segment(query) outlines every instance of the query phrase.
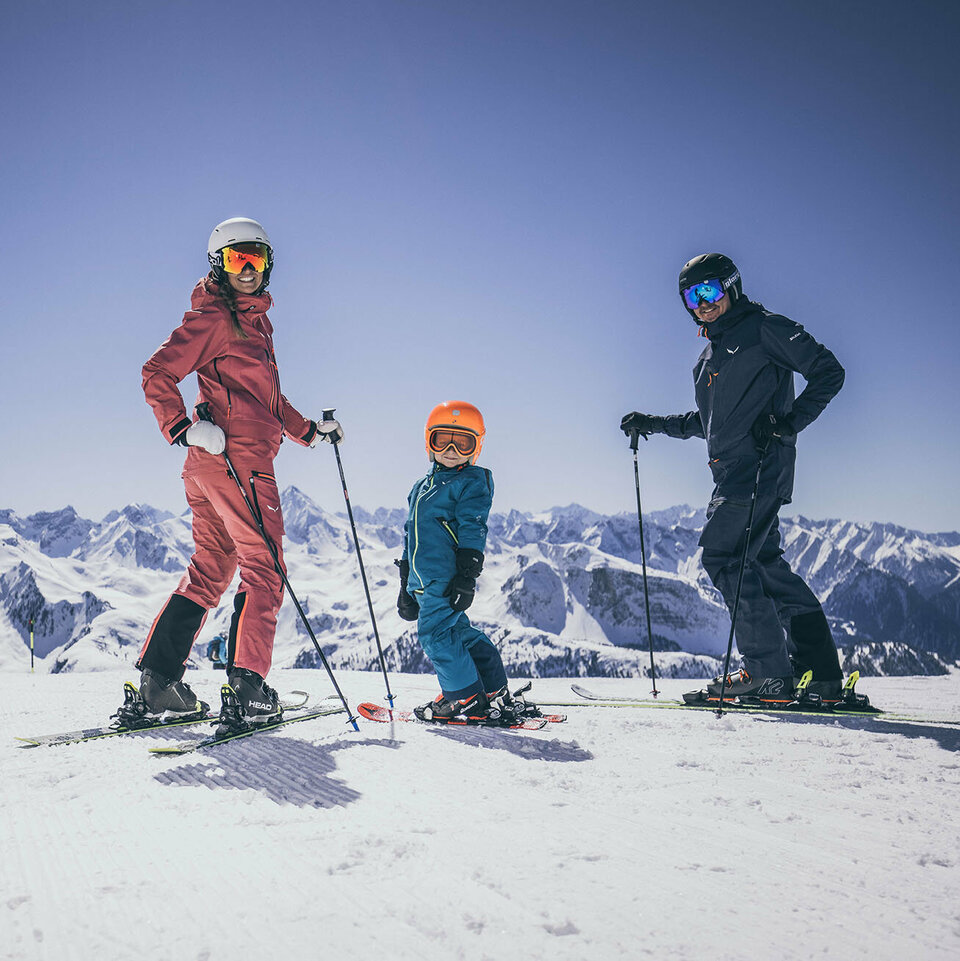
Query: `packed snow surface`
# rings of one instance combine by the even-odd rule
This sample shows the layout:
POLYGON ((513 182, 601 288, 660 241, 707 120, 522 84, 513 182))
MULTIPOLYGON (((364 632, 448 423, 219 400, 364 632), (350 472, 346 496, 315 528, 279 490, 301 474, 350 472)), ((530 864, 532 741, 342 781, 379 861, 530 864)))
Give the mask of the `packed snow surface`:
MULTIPOLYGON (((149 755, 147 746, 202 736, 201 727, 140 734, 55 748, 22 748, 13 737, 98 725, 119 704, 126 673, 4 675, 0 719, 0 957, 17 961, 215 961, 242 958, 377 959, 705 959, 956 959, 960 947, 960 726, 781 717, 637 708, 568 707, 569 721, 534 733, 362 721, 355 734, 338 714, 179 758, 149 755)), ((859 687, 888 710, 955 719, 960 715, 960 673, 944 677, 867 679, 859 687)), ((279 690, 305 689, 319 699, 332 691, 323 671, 280 670, 270 676, 279 690)), ((382 675, 339 672, 347 699, 385 701, 382 675)), ((392 676, 398 707, 408 708, 434 695, 429 676, 392 676)), ((634 679, 579 679, 599 692, 648 694, 649 682, 634 679)), ((567 680, 536 680, 534 691, 544 701, 574 701, 567 680)), ((201 696, 214 700, 222 675, 208 669, 188 677, 201 696)), ((667 679, 662 696, 678 697, 691 683, 667 679)))

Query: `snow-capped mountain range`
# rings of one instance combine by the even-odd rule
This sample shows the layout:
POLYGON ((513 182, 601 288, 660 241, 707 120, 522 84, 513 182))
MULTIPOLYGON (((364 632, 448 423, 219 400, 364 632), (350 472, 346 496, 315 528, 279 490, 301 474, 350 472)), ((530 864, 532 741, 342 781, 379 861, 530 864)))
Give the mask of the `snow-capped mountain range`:
MULTIPOLYGON (((192 551, 189 512, 179 517, 144 505, 130 505, 94 523, 69 508, 22 517, 0 510, 0 670, 22 670, 30 661, 30 619, 37 671, 102 670, 133 663, 156 612, 175 587, 192 551)), ((470 617, 498 643, 511 673, 518 676, 640 675, 649 669, 638 522, 635 514, 602 515, 573 504, 534 514, 516 511, 491 515, 486 565, 470 617)), ((875 674, 942 673, 960 658, 960 533, 925 534, 891 525, 797 518, 782 521, 786 557, 819 594, 844 652, 845 667, 875 674)), ((644 517, 651 613, 658 674, 701 678, 715 673, 729 633, 729 615, 700 566, 697 542, 704 514, 682 505, 644 517)), ((333 667, 377 669, 376 650, 348 522, 345 516, 324 510, 295 487, 283 491, 286 558, 290 580, 333 667)), ((393 561, 399 555, 405 510, 382 508, 372 513, 354 510, 380 634, 391 671, 429 670, 412 626, 396 615, 397 576, 393 561)), ((274 665, 313 668, 320 661, 290 602, 281 609, 274 665)), ((227 629, 232 608, 232 591, 208 618, 189 665, 203 664, 207 641, 227 629)))

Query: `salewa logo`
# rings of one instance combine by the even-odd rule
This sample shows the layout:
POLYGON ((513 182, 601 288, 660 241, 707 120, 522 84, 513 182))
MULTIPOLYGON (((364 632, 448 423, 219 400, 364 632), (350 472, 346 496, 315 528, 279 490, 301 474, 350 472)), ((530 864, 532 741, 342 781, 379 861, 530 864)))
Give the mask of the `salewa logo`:
POLYGON ((280 510, 280 507, 271 507, 267 504, 267 509, 275 512, 280 510))
POLYGON ((798 331, 798 332, 791 336, 789 339, 791 342, 801 336, 802 332, 803 331, 798 331))
POLYGON ((740 345, 739 345, 733 349, 729 348, 725 348, 730 355, 734 354, 740 349, 740 345))

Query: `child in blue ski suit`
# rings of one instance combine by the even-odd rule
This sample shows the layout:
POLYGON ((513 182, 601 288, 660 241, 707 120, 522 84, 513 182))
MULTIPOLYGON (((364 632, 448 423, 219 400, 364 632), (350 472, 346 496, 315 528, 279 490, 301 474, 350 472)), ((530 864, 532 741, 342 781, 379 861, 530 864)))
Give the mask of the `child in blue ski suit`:
POLYGON ((452 401, 440 404, 430 413, 425 430, 426 448, 432 464, 430 472, 415 483, 408 497, 409 515, 404 527, 404 550, 399 564, 401 585, 397 605, 401 618, 418 621, 419 642, 436 670, 442 693, 432 702, 414 710, 422 720, 445 720, 456 716, 485 717, 492 715, 491 706, 502 709, 509 700, 505 670, 499 652, 486 635, 472 626, 465 613, 475 597, 476 580, 483 567, 488 515, 491 508, 494 485, 491 472, 476 465, 485 432, 482 415, 471 403, 452 401))

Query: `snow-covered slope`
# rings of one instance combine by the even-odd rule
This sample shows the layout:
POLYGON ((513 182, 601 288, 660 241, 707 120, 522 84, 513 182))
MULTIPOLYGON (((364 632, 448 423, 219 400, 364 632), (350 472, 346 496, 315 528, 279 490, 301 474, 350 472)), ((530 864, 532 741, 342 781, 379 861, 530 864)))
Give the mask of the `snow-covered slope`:
MULTIPOLYGON (((104 669, 133 661, 156 612, 175 586, 192 550, 188 514, 178 517, 141 505, 131 505, 95 523, 78 517, 72 508, 20 518, 11 511, 0 512, 0 670, 22 669, 29 660, 29 621, 33 618, 35 650, 40 671, 104 669)), ((536 676, 637 675, 648 667, 639 531, 635 514, 606 516, 572 505, 534 514, 514 511, 491 516, 486 567, 470 617, 495 638, 512 670, 536 676)), ((913 674, 942 672, 960 653, 960 535, 927 535, 888 525, 809 520, 801 517, 783 523, 786 555, 819 592, 844 648, 847 668, 867 673, 913 674)), ((702 571, 697 543, 704 513, 681 506, 645 517, 651 613, 658 670, 668 676, 713 675, 729 631, 728 613, 702 571)), ((343 516, 327 512, 294 487, 283 491, 287 560, 291 581, 332 663, 352 668, 373 668, 376 654, 348 523, 343 516)), ((393 670, 420 670, 426 666, 411 626, 395 615, 396 573, 404 511, 383 509, 370 513, 357 509, 358 528, 381 635, 393 670)), ((281 609, 275 665, 313 667, 319 660, 291 603, 281 609)), ((233 606, 230 596, 208 619, 201 642, 227 628, 233 606)), ((190 666, 197 666, 206 645, 200 643, 190 666)))
MULTIPOLYGON (((210 754, 171 759, 149 756, 146 745, 188 736, 175 730, 57 748, 19 749, 11 736, 89 726, 117 705, 123 671, 6 677, 0 708, 0 956, 7 961, 233 961, 238 958, 581 961, 654 959, 744 961, 837 958, 846 961, 953 961, 960 953, 960 728, 899 724, 875 726, 861 719, 809 720, 644 709, 570 708, 568 723, 535 733, 362 723, 353 734, 337 715, 235 743, 210 754)), ((860 686, 886 708, 957 716, 960 674, 941 678, 873 678, 860 686)), ((380 676, 342 672, 339 677, 350 701, 383 698, 380 676)), ((403 708, 433 696, 431 680, 410 675, 390 678, 403 708)), ((272 678, 282 690, 304 687, 319 697, 330 691, 323 674, 283 670, 272 678)), ((589 686, 646 694, 646 682, 597 678, 589 686)), ((547 699, 570 698, 569 681, 552 679, 533 685, 547 699)), ((221 675, 209 669, 190 678, 203 695, 213 695, 221 675)), ((686 685, 667 680, 664 693, 675 697, 686 685)))

